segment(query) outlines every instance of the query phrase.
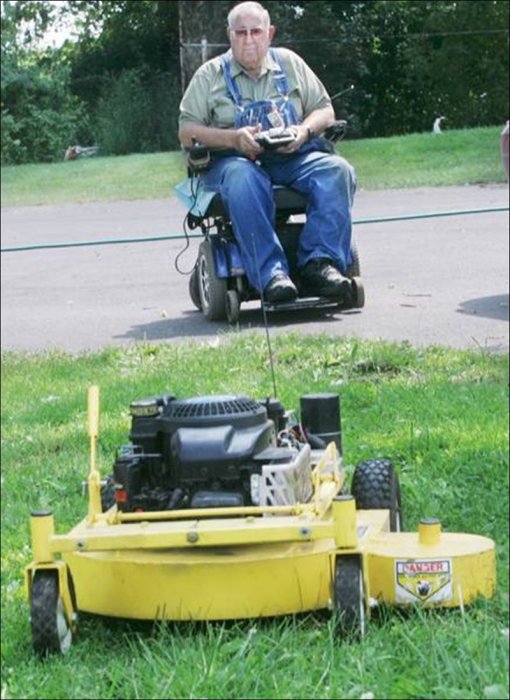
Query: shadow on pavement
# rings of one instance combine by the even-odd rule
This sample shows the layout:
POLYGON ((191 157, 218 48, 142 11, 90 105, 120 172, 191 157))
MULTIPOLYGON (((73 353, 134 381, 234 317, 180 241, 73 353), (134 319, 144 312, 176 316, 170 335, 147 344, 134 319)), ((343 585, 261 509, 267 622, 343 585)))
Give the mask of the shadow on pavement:
POLYGON ((497 320, 509 321, 509 295, 506 294, 491 296, 472 299, 462 302, 457 310, 461 314, 480 316, 497 320))
MULTIPOLYGON (((208 322, 198 310, 186 312, 179 318, 167 319, 155 322, 133 326, 122 335, 115 336, 116 339, 129 339, 153 341, 160 340, 169 340, 173 338, 186 336, 195 337, 208 337, 215 336, 220 332, 226 332, 233 329, 242 330, 264 328, 263 314, 260 307, 241 309, 240 321, 232 326, 227 321, 208 322)), ((298 312, 273 312, 268 315, 268 326, 276 328, 285 328, 303 324, 337 322, 342 322, 342 315, 350 315, 360 313, 359 311, 350 311, 341 313, 337 310, 333 311, 325 309, 309 309, 298 312)))

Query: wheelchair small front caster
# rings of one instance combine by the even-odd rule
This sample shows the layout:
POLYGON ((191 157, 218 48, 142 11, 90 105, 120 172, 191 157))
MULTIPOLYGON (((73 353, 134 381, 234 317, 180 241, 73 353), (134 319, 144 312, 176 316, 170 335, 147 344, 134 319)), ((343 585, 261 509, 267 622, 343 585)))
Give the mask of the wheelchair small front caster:
POLYGON ((352 308, 363 308, 365 304, 365 296, 364 287, 361 278, 356 276, 351 278, 351 288, 352 308))
POLYGON ((226 294, 225 304, 226 312, 227 319, 229 323, 233 324, 238 322, 240 314, 240 304, 239 295, 237 291, 233 290, 228 290, 226 294))

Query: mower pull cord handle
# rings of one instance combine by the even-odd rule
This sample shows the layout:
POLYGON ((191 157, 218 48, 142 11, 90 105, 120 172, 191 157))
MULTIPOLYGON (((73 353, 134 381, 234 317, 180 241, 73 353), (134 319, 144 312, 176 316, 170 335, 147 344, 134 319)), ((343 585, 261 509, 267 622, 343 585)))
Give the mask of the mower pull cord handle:
POLYGON ((101 492, 100 475, 97 466, 96 452, 99 429, 99 388, 97 385, 89 386, 88 395, 88 432, 90 440, 90 469, 88 479, 88 492, 89 498, 88 519, 90 523, 94 522, 102 512, 101 501, 101 492))

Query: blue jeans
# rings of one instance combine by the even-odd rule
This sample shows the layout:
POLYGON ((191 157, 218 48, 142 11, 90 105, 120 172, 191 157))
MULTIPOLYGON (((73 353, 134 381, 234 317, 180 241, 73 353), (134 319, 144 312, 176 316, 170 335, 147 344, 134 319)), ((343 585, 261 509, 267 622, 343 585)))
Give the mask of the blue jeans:
POLYGON ((290 155, 270 155, 259 164, 241 156, 234 155, 216 158, 202 177, 204 184, 219 191, 225 207, 229 214, 248 280, 253 287, 261 291, 277 272, 289 274, 288 263, 275 230, 275 207, 272 189, 272 184, 288 186, 307 197, 306 221, 300 234, 297 263, 299 269, 313 258, 329 258, 343 273, 350 262, 351 238, 351 211, 356 185, 354 169, 347 161, 337 155, 314 150, 306 151, 290 155))

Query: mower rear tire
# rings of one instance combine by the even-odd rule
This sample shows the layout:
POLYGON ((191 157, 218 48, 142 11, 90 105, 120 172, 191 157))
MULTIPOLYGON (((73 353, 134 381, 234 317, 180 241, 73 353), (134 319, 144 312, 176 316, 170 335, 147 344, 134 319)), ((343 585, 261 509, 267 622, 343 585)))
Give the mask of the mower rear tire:
POLYGON ((32 639, 34 650, 41 656, 45 656, 51 653, 65 654, 70 648, 72 641, 72 631, 65 614, 62 599, 59 594, 58 575, 55 571, 43 570, 35 573, 32 583, 30 601, 30 612, 32 632, 32 639))
POLYGON ((357 555, 342 555, 337 557, 335 566, 334 591, 334 617, 335 631, 343 636, 354 637, 363 637, 365 632, 365 604, 364 585, 361 558, 357 555))
POLYGON ((391 461, 383 459, 372 459, 358 463, 352 477, 351 492, 355 499, 357 509, 388 509, 390 513, 390 532, 403 532, 403 521, 400 486, 398 477, 391 461))
POLYGON ((226 296, 227 290, 226 281, 216 277, 214 258, 211 241, 205 240, 200 245, 197 263, 198 269, 198 281, 201 309, 206 319, 210 321, 221 320, 226 319, 226 296))

